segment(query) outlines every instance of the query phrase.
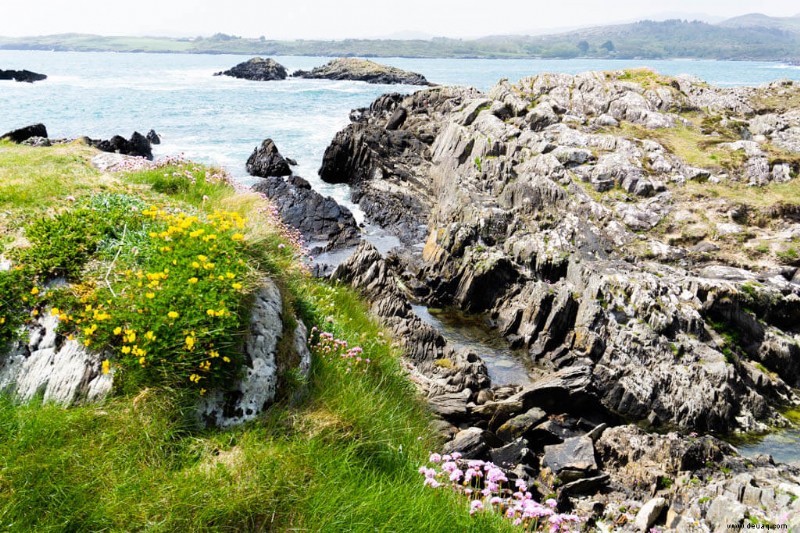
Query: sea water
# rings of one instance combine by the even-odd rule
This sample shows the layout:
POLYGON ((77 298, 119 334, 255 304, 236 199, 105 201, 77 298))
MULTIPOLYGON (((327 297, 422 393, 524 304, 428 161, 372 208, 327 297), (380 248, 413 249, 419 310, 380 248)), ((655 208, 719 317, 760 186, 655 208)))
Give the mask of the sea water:
MULTIPOLYGON (((350 110, 367 106, 384 92, 409 92, 420 88, 409 86, 373 85, 362 82, 292 79, 273 82, 257 82, 212 75, 245 60, 251 56, 217 55, 0 51, 0 69, 26 69, 49 75, 47 80, 32 84, 0 81, 0 133, 38 122, 45 123, 52 138, 71 138, 84 135, 97 139, 155 129, 162 137, 162 144, 153 149, 156 156, 182 154, 193 160, 223 167, 244 184, 255 182, 245 171, 246 158, 264 138, 272 138, 283 155, 298 160, 296 172, 309 180, 316 189, 350 206, 347 186, 324 184, 316 177, 324 151, 336 132, 348 124, 350 110)), ((381 58, 377 61, 421 73, 434 83, 472 86, 486 91, 502 77, 513 81, 542 72, 578 73, 582 71, 648 67, 669 75, 690 74, 720 86, 755 85, 783 78, 800 79, 800 68, 775 63, 678 60, 522 60, 381 58)), ((324 64, 330 57, 276 57, 290 72, 324 64)))

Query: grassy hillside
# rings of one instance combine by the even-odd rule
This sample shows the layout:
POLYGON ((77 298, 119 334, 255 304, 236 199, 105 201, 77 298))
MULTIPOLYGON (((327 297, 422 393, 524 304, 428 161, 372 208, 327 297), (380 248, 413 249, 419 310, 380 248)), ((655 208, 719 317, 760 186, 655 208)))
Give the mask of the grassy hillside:
POLYGON ((672 20, 659 22, 643 21, 631 24, 595 27, 561 34, 537 36, 504 35, 471 40, 440 38, 425 40, 348 39, 333 41, 310 40, 282 41, 244 38, 223 34, 204 38, 184 39, 144 37, 113 37, 73 34, 18 38, 0 38, 0 49, 199 53, 227 53, 261 55, 346 56, 381 57, 520 58, 669 58, 674 57, 718 59, 790 61, 800 60, 800 27, 793 18, 750 17, 717 25, 694 21, 672 20))
MULTIPOLYGON (((308 277, 290 233, 278 225, 265 201, 257 195, 236 192, 215 170, 179 161, 157 168, 102 174, 87 163, 96 152, 80 144, 38 149, 0 143, 0 241, 4 255, 30 259, 37 244, 27 231, 37 224, 51 225, 100 197, 133 198, 173 213, 184 212, 203 220, 220 211, 240 213, 243 221, 241 249, 253 274, 269 273, 284 290, 287 306, 305 320, 362 349, 371 362, 352 368, 341 358, 315 354, 311 376, 305 388, 297 376, 283 376, 287 394, 260 419, 242 427, 223 431, 198 427, 190 413, 199 392, 185 381, 165 382, 140 374, 103 403, 67 408, 33 402, 25 406, 0 396, 0 529, 7 531, 344 531, 494 531, 509 527, 488 513, 470 517, 467 501, 450 494, 424 488, 417 469, 440 444, 429 429, 429 418, 402 372, 397 350, 370 317, 356 294, 308 277)), ((73 276, 73 286, 97 286, 97 266, 110 263, 98 250, 73 276)), ((46 312, 50 302, 31 302, 21 310, 5 299, 0 314, 46 312)), ((155 331, 168 316, 152 315, 148 327, 155 331)), ((129 208, 130 221, 144 213, 129 208)), ((98 229, 90 222, 83 233, 91 234, 98 229)), ((146 233, 136 250, 145 250, 146 233)), ((134 253, 127 261, 145 261, 134 253)), ((124 252, 112 260, 124 262, 124 252)))

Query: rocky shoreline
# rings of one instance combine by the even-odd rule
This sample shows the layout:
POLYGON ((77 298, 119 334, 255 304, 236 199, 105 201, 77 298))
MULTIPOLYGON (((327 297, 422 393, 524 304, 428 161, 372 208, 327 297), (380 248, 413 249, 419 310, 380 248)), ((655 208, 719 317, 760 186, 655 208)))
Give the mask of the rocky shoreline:
POLYGON ((746 459, 714 435, 789 425, 780 411, 800 404, 797 342, 800 281, 791 251, 800 232, 790 195, 776 205, 759 204, 741 190, 792 185, 800 168, 800 117, 794 109, 800 88, 787 81, 756 89, 718 89, 691 78, 666 78, 647 71, 540 76, 514 83, 502 82, 485 95, 473 89, 441 87, 408 95, 390 94, 351 114, 352 123, 335 137, 324 157, 320 177, 331 183, 348 183, 368 222, 394 233, 406 246, 384 258, 365 243, 332 276, 361 290, 373 303, 373 309, 406 347, 410 376, 442 422, 437 428, 451 439, 446 450, 503 464, 508 472, 559 496, 560 506, 626 530, 645 530, 653 525, 684 531, 720 530, 747 520, 770 524, 799 515, 800 471, 765 457, 746 459), (439 307, 448 305, 485 316, 497 332, 550 372, 527 387, 492 387, 481 358, 449 348, 445 339, 410 312, 409 298, 439 307))

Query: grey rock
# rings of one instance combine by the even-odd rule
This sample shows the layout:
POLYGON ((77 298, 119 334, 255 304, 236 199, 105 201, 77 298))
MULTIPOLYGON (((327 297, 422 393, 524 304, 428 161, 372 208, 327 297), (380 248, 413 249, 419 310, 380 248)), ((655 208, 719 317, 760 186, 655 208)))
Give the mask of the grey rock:
POLYGON ((548 468, 562 480, 568 482, 578 478, 587 477, 598 469, 595 459, 593 441, 586 437, 575 437, 566 439, 563 443, 545 447, 541 466, 548 468))
POLYGON ((454 439, 444 445, 443 452, 447 454, 451 454, 455 451, 461 453, 464 459, 477 459, 484 456, 489 449, 489 443, 486 441, 491 439, 486 431, 476 427, 471 427, 457 433, 454 439))
POLYGON ((601 475, 579 479, 566 483, 559 488, 559 495, 564 496, 574 496, 587 495, 595 493, 602 489, 608 483, 610 476, 606 474, 601 474, 601 475))
POLYGON ((489 454, 491 462, 500 467, 506 469, 512 469, 518 464, 525 464, 529 466, 536 466, 536 457, 528 447, 528 443, 524 438, 520 438, 500 448, 492 449, 489 454))
POLYGON ((420 74, 376 63, 370 60, 353 58, 341 58, 332 60, 325 65, 315 68, 310 71, 295 71, 292 76, 297 77, 315 79, 348 80, 363 81, 375 84, 401 84, 427 86, 431 84, 420 74))
POLYGON ((650 500, 641 507, 634 520, 634 526, 639 532, 644 533, 650 530, 651 526, 653 526, 658 518, 667 507, 667 500, 661 496, 650 500))
POLYGON ((533 407, 524 413, 512 418, 500 426, 496 432, 497 436, 502 440, 508 442, 517 438, 523 435, 543 421, 548 416, 543 410, 537 407, 533 407))
POLYGON ((744 521, 748 514, 747 507, 725 495, 721 495, 713 499, 706 515, 706 519, 715 532, 729 531, 732 528, 740 526, 744 521))

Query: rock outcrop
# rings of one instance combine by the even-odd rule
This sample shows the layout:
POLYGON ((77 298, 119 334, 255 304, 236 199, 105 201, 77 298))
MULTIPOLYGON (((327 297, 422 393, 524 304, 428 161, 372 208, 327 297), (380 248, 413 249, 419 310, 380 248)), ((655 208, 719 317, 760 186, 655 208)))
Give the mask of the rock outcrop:
POLYGON ((0 136, 0 140, 8 140, 15 143, 22 143, 32 138, 47 138, 48 136, 47 130, 44 124, 39 123, 8 132, 0 136))
MULTIPOLYGON (((229 427, 253 419, 274 401, 279 391, 280 374, 293 366, 303 375, 308 376, 311 356, 306 344, 307 332, 302 322, 288 319, 285 315, 280 291, 272 280, 265 279, 255 294, 248 332, 243 344, 245 363, 243 376, 228 391, 215 391, 204 397, 198 405, 197 416, 203 423, 223 427, 229 427), (290 354, 277 355, 279 341, 285 334, 292 337, 290 354)), ((8 353, 0 355, 0 393, 10 394, 18 400, 25 402, 41 395, 43 401, 67 406, 101 400, 112 392, 113 372, 105 375, 102 370, 104 354, 90 351, 77 341, 67 339, 57 333, 58 318, 45 312, 28 324, 25 340, 15 342, 8 353)))
POLYGON ((253 176, 265 177, 276 176, 290 176, 292 172, 287 161, 279 152, 272 139, 268 139, 263 140, 260 146, 256 147, 248 159, 246 165, 248 173, 253 176))
POLYGON ((213 74, 217 76, 223 75, 243 79, 255 81, 264 81, 285 80, 288 74, 286 68, 270 58, 265 59, 260 57, 255 57, 247 61, 240 63, 228 70, 213 74))
POLYGON ((364 81, 368 83, 379 84, 399 84, 424 86, 431 85, 423 75, 384 65, 366 59, 348 58, 337 58, 322 66, 316 67, 310 71, 297 70, 293 73, 293 77, 318 79, 364 81))
POLYGON ((4 70, 0 69, 0 80, 13 80, 19 82, 33 83, 33 82, 45 80, 48 76, 27 70, 4 70))
POLYGON ((149 160, 153 159, 151 143, 146 137, 138 132, 134 132, 128 140, 119 135, 115 135, 107 140, 101 140, 87 139, 88 144, 95 147, 100 150, 106 152, 145 158, 149 160))
POLYGON ((688 78, 664 78, 653 73, 637 71, 575 75, 543 74, 512 84, 503 81, 485 95, 471 89, 435 88, 408 96, 388 95, 351 114, 352 124, 338 134, 326 152, 320 174, 324 181, 349 183, 368 220, 393 232, 406 244, 425 245, 420 256, 410 248, 398 270, 419 297, 436 306, 454 305, 471 312, 484 312, 513 345, 526 348, 531 359, 556 371, 585 371, 588 388, 607 412, 633 420, 697 431, 765 430, 769 424, 785 424, 778 408, 799 403, 792 389, 800 379, 796 370, 800 285, 793 282, 794 266, 779 268, 780 252, 752 261, 757 242, 775 243, 800 234, 797 220, 743 199, 735 191, 743 184, 761 186, 796 175, 800 159, 791 149, 800 129, 800 115, 790 109, 769 115, 763 106, 800 91, 794 84, 756 89, 718 89, 688 78), (781 153, 764 167, 754 146, 739 143, 751 135, 762 152, 781 153), (714 187, 713 195, 703 195, 703 187, 714 187), (713 246, 693 247, 705 239, 713 246))
POLYGON ((280 290, 272 280, 266 279, 255 295, 248 334, 244 343, 244 350, 246 362, 242 378, 229 391, 216 391, 205 396, 199 405, 198 416, 204 423, 220 427, 229 427, 255 419, 268 406, 274 401, 278 392, 279 374, 288 369, 286 365, 289 361, 280 361, 277 354, 279 341, 283 335, 292 335, 295 364, 303 376, 307 377, 310 370, 311 355, 306 344, 307 331, 302 322, 298 322, 293 331, 287 327, 283 316, 284 312, 280 290))
POLYGON ((282 221, 300 231, 307 245, 315 255, 322 250, 326 251, 334 249, 357 245, 360 239, 360 232, 353 216, 347 208, 341 206, 331 197, 324 197, 313 189, 308 181, 299 176, 281 177, 268 177, 252 186, 252 190, 265 194, 277 208, 282 221))

